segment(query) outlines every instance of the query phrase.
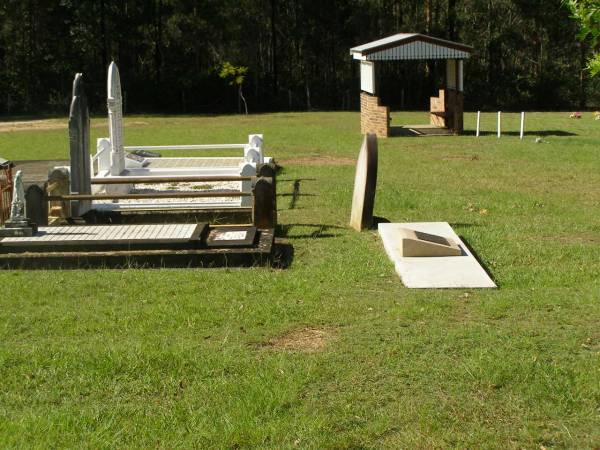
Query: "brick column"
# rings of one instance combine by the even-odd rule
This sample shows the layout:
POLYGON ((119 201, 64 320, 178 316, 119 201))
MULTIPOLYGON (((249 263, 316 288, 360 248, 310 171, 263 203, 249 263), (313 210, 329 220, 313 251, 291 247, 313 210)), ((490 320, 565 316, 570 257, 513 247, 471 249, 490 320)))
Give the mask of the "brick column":
POLYGON ((379 97, 370 94, 362 91, 360 95, 361 115, 361 133, 364 134, 372 133, 377 135, 377 137, 389 137, 389 107, 381 106, 379 97))

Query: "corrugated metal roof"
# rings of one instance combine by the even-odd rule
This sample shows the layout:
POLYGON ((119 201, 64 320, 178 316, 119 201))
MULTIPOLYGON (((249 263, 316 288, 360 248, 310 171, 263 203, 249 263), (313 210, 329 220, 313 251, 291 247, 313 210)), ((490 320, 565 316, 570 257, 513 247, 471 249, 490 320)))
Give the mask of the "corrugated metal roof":
POLYGON ((350 50, 350 54, 356 59, 373 61, 382 60, 415 60, 438 59, 465 59, 469 57, 473 49, 472 47, 462 44, 416 33, 400 33, 355 47, 350 50))

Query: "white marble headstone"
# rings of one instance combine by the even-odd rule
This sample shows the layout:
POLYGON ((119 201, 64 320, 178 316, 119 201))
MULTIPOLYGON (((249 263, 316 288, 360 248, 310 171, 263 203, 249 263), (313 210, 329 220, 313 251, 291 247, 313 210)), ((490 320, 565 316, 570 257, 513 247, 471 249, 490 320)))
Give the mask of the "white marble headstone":
POLYGON ((122 97, 120 79, 118 68, 114 61, 110 64, 108 71, 107 92, 107 102, 109 121, 109 128, 111 148, 111 175, 118 176, 125 170, 125 156, 123 138, 122 97))

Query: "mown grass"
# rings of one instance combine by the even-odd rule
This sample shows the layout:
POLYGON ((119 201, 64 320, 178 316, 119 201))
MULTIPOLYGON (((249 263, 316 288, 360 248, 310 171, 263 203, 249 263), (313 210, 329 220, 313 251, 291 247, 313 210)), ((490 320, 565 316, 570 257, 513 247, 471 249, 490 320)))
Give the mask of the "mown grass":
MULTIPOLYGON (((354 233, 348 227, 355 159, 361 142, 358 113, 293 113, 226 117, 128 117, 124 136, 128 144, 243 142, 249 132, 264 132, 267 151, 283 165, 278 188, 279 221, 295 253, 289 269, 252 268, 3 272, 0 311, 0 446, 4 448, 191 448, 594 448, 600 446, 600 287, 599 280, 600 122, 590 119, 570 120, 567 113, 528 113, 526 140, 518 140, 518 114, 503 117, 508 135, 381 139, 376 214, 392 221, 448 221, 473 248, 501 288, 496 290, 408 290, 400 284, 375 232, 354 233), (273 345, 281 337, 307 328, 324 330, 325 346, 310 350, 291 350, 273 345), (544 143, 535 144, 536 135, 544 135, 544 143)), ((14 159, 67 158, 68 148, 65 129, 0 133, 0 155, 14 159)), ((427 122, 424 113, 396 113, 394 124, 427 122)), ((106 135, 105 119, 94 119, 93 138, 106 135)), ((483 115, 483 131, 494 131, 496 115, 483 115)), ((474 114, 465 117, 467 131, 474 129, 474 114)))

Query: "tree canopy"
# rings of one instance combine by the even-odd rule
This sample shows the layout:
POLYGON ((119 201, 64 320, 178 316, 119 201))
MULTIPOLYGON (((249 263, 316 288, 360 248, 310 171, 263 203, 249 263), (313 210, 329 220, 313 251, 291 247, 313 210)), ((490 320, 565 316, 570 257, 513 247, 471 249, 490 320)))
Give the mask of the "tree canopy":
POLYGON ((572 17, 579 22, 581 29, 579 37, 583 42, 589 39, 592 54, 588 61, 588 69, 593 76, 600 74, 600 51, 598 47, 600 43, 600 0, 565 0, 565 4, 571 9, 572 17))
MULTIPOLYGON (((244 95, 253 111, 324 109, 354 109, 358 107, 358 68, 349 55, 348 48, 398 32, 419 32, 472 45, 476 51, 465 67, 466 108, 484 109, 563 109, 600 103, 597 80, 590 80, 584 71, 593 41, 573 39, 580 30, 560 0, 329 0, 133 0, 5 0, 0 2, 0 115, 31 114, 46 112, 64 113, 68 108, 71 81, 76 72, 85 72, 92 111, 105 111, 106 70, 112 58, 119 64, 127 112, 199 113, 236 111, 240 94, 218 75, 225 62, 249 69, 244 80, 244 95)), ((395 108, 426 109, 428 98, 442 82, 444 70, 440 63, 383 63, 381 72, 383 101, 395 108)))

